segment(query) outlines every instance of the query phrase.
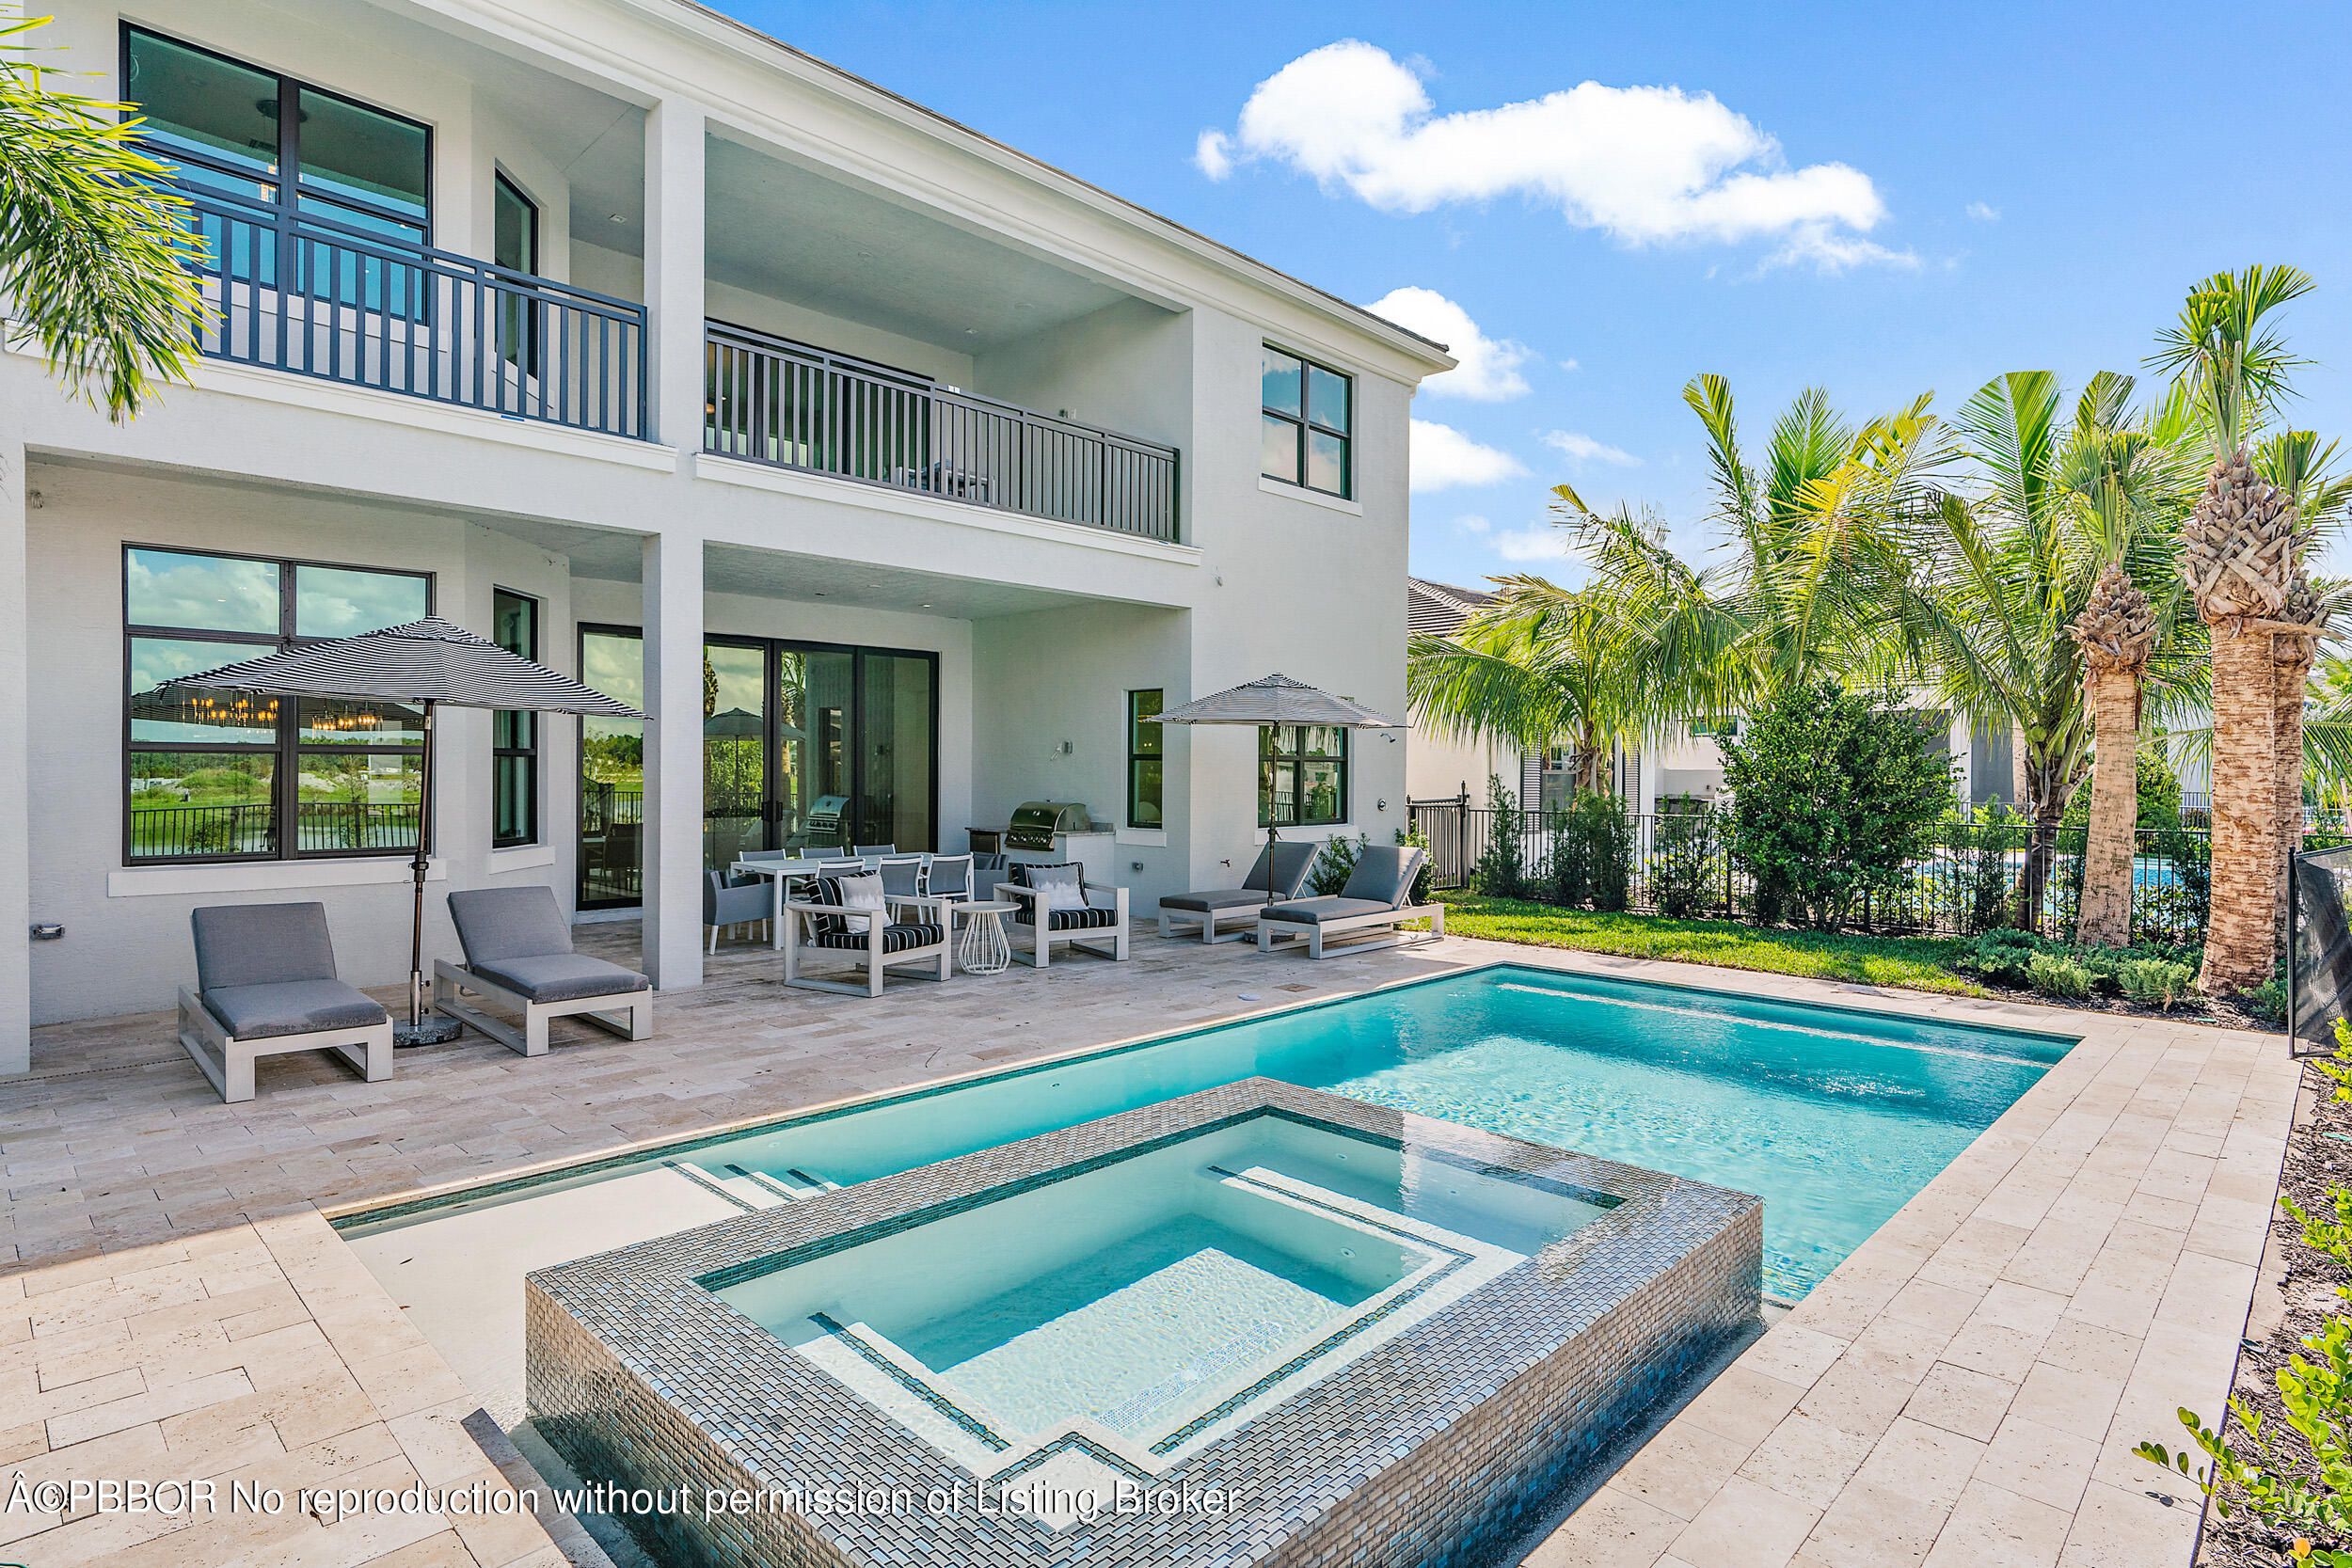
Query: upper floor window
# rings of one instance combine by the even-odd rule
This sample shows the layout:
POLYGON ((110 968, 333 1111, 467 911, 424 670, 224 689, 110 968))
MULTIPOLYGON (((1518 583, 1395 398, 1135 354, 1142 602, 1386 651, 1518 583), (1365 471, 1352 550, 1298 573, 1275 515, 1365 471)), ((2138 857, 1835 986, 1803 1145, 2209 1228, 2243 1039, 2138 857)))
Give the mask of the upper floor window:
POLYGON ((248 64, 128 24, 122 33, 124 95, 145 119, 140 136, 153 153, 177 166, 183 179, 218 191, 418 244, 430 244, 430 131, 426 126, 248 64))
POLYGON ((1343 498, 1352 498, 1352 382, 1349 376, 1270 345, 1262 345, 1262 471, 1265 476, 1343 498))
POLYGON ((432 612, 432 577, 303 562, 129 546, 124 557, 126 670, 125 861, 236 860, 411 852, 418 839, 422 714, 418 706, 321 697, 278 697, 179 686, 183 677, 302 643, 404 624, 432 612))

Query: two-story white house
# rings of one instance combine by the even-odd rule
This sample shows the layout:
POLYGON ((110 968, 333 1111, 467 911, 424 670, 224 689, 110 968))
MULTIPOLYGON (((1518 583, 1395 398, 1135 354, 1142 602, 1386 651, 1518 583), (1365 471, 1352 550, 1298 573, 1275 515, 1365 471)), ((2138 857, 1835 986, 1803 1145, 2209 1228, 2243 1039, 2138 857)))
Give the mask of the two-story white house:
MULTIPOLYGON (((645 965, 665 990, 701 981, 701 874, 744 848, 875 842, 953 850, 1027 798, 1083 801, 1117 832, 1117 869, 1137 896, 1232 880, 1272 816, 1287 830, 1388 835, 1406 819, 1403 740, 1152 725, 1151 713, 1273 670, 1402 712, 1408 404, 1418 378, 1451 366, 1439 345, 685 0, 66 0, 37 38, 90 94, 137 103, 200 232, 210 323, 195 384, 121 425, 64 396, 34 356, 0 356, 0 905, 25 940, 0 948, 0 1073, 24 1070, 31 1024, 164 1006, 192 974, 188 911, 224 901, 324 900, 346 979, 383 985, 406 971, 406 863, 418 831, 415 715, 389 707, 158 697, 172 677, 285 645, 440 614, 644 708, 642 725, 451 710, 440 732, 431 890, 543 881, 573 911, 642 917, 645 965)), ((455 951, 437 896, 427 947, 455 951)))

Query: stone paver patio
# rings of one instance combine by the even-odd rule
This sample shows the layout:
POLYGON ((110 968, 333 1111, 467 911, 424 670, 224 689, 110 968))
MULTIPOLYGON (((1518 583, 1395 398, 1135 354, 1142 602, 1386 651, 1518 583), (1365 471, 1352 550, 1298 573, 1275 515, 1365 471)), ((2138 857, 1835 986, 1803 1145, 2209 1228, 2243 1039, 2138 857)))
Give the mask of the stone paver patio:
MULTIPOLYGON (((105 1020, 42 1030, 31 1078, 0 1081, 0 1480, 231 1475, 264 1467, 287 1492, 346 1476, 499 1477, 486 1449, 458 1423, 479 1404, 316 1212, 474 1180, 852 1096, 1492 961, 1518 961, 2080 1034, 2084 1039, 1943 1175, 1675 1418, 1527 1560, 1532 1568, 1764 1568, 1906 1564, 2186 1565, 2199 1513, 2129 1448, 2176 1432, 2175 1405, 2216 1411, 2229 1386, 2295 1101, 2296 1070, 2278 1036, 1454 940, 1314 963, 1137 935, 1136 960, 895 986, 878 1002, 781 990, 765 949, 732 948, 702 990, 662 1001, 656 1038, 632 1045, 559 1022, 552 1054, 529 1061, 481 1038, 403 1055, 392 1081, 368 1085, 319 1057, 265 1060, 254 1101, 223 1106, 173 1042, 167 1014, 105 1020)), ((565 1551, 529 1517, 380 1516, 266 1532, 249 1517, 162 1521, 0 1513, 0 1544, 32 1562, 555 1563, 565 1551)), ((583 927, 583 947, 630 958, 633 927, 583 927)))

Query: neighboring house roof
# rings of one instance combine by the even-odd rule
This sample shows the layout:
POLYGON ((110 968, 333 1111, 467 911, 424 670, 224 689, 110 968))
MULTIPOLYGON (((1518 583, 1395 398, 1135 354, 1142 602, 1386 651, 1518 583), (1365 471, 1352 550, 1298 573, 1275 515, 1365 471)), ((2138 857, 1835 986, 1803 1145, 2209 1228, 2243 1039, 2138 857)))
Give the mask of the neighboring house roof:
POLYGON ((1407 629, 1410 636, 1450 636, 1474 610, 1497 601, 1497 594, 1407 576, 1407 629))

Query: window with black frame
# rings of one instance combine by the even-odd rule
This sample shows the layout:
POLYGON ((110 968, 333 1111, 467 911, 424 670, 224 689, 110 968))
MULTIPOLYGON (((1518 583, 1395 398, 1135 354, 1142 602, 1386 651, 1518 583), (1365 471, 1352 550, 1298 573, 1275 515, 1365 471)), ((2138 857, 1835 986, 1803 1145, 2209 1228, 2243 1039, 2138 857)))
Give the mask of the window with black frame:
POLYGON ((1352 497, 1352 381, 1347 375, 1268 344, 1262 346, 1262 472, 1265 477, 1345 499, 1352 497))
POLYGON ((1159 830, 1165 827, 1163 805, 1165 754, 1162 724, 1155 721, 1164 705, 1162 688, 1128 691, 1128 777, 1126 823, 1132 829, 1159 830))
POLYGON ((126 862, 237 860, 409 853, 417 843, 422 715, 416 706, 318 697, 284 698, 186 687, 183 677, 289 647, 414 621, 432 613, 432 577, 423 574, 133 546, 124 552, 126 671, 124 855, 126 862))
MULTIPOLYGON (((144 149, 173 166, 178 181, 214 198, 262 209, 260 217, 301 215, 418 247, 431 244, 430 189, 431 133, 428 127, 247 63, 127 24, 122 28, 123 93, 144 118, 138 135, 144 149)), ((418 269, 359 250, 314 244, 281 253, 248 222, 227 224, 215 214, 199 214, 215 271, 270 289, 288 287, 404 316, 422 309, 422 286, 418 269), (289 263, 295 276, 281 282, 280 268, 289 263)))
MULTIPOLYGON (((537 843, 539 716, 530 711, 496 710, 492 714, 493 787, 493 847, 509 847, 537 843)), ((537 599, 503 589, 494 589, 492 641, 519 657, 535 661, 539 658, 539 605, 537 599)))
POLYGON ((1343 823, 1347 820, 1347 729, 1336 726, 1282 725, 1260 727, 1259 826, 1274 828, 1343 823))

